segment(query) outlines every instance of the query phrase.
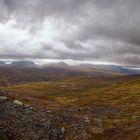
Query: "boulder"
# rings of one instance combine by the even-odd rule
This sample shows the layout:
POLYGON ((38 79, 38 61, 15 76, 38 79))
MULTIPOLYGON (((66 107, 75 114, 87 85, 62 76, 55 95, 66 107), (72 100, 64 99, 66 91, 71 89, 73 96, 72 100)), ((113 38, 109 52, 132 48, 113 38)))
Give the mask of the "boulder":
POLYGON ((14 100, 13 103, 17 105, 22 106, 24 104, 22 102, 18 100, 14 100))
POLYGON ((7 97, 5 96, 0 96, 0 100, 7 100, 7 97))

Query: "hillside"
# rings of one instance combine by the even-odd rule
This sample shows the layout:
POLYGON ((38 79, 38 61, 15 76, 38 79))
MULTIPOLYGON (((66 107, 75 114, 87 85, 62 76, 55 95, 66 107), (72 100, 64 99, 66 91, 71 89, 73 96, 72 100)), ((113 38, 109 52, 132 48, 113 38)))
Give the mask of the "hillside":
POLYGON ((76 67, 78 66, 72 67, 68 66, 63 64, 63 66, 58 64, 53 65, 41 66, 35 65, 32 63, 30 64, 33 64, 33 66, 26 62, 18 63, 20 62, 15 62, 11 64, 6 64, 6 66, 0 66, 0 85, 10 85, 14 84, 23 83, 45 81, 60 80, 65 79, 70 77, 74 77, 82 75, 83 76, 92 76, 96 77, 101 76, 109 76, 122 75, 122 74, 106 72, 95 69, 82 68, 76 67))
POLYGON ((125 75, 133 75, 140 74, 140 70, 139 69, 131 68, 127 67, 125 68, 121 66, 109 65, 97 65, 89 64, 73 65, 75 66, 65 64, 64 62, 55 63, 51 63, 46 65, 38 65, 33 62, 27 61, 16 61, 9 64, 7 64, 1 61, 0 64, 0 85, 12 85, 22 83, 36 82, 43 81, 50 81, 54 80, 55 81, 64 79, 72 77, 86 76, 93 77, 111 77, 125 75))

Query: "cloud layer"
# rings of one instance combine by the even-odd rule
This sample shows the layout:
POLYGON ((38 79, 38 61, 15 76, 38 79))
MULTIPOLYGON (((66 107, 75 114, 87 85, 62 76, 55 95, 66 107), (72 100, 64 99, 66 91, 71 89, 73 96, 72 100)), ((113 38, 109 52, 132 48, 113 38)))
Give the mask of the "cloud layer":
POLYGON ((3 59, 43 59, 69 60, 78 61, 105 62, 128 65, 140 65, 140 27, 140 1, 138 0, 70 0, 10 0, 0 0, 0 7, 1 11, 0 14, 0 58, 3 59))

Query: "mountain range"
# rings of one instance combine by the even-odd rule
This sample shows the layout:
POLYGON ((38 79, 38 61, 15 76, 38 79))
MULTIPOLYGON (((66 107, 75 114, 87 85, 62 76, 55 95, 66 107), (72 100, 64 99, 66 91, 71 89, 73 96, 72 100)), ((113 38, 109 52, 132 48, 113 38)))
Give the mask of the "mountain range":
POLYGON ((0 61, 0 67, 8 68, 25 69, 29 68, 40 69, 46 69, 53 72, 56 71, 68 71, 85 72, 95 74, 109 74, 126 75, 131 75, 140 74, 140 70, 139 68, 127 67, 116 65, 103 65, 87 64, 82 64, 71 66, 73 65, 69 65, 63 62, 55 63, 51 63, 43 65, 38 65, 31 61, 16 61, 9 64, 7 64, 3 61, 0 61))

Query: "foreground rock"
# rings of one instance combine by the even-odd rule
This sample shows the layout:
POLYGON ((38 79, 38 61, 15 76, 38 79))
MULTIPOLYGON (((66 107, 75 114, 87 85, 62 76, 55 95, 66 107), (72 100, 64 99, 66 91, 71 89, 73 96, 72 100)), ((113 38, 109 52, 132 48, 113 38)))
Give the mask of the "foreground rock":
POLYGON ((127 134, 124 139, 124 140, 128 140, 126 139, 132 140, 138 138, 140 133, 140 124, 136 122, 136 125, 128 127, 120 128, 115 128, 105 129, 103 126, 103 120, 100 118, 96 118, 99 110, 97 110, 97 114, 94 113, 94 110, 89 108, 90 109, 74 109, 74 108, 67 110, 68 109, 54 110, 42 109, 38 110, 34 108, 34 109, 29 105, 27 105, 18 100, 10 101, 11 100, 8 100, 0 102, 0 140, 91 140, 97 139, 102 140, 122 140, 125 134, 129 133, 127 138, 127 134))
POLYGON ((9 99, 5 96, 0 96, 0 100, 6 100, 9 99))
POLYGON ((24 104, 22 102, 18 100, 14 100, 13 103, 17 105, 22 106, 24 104))

